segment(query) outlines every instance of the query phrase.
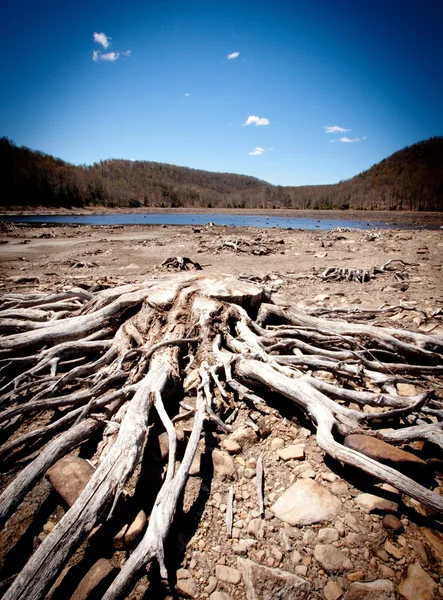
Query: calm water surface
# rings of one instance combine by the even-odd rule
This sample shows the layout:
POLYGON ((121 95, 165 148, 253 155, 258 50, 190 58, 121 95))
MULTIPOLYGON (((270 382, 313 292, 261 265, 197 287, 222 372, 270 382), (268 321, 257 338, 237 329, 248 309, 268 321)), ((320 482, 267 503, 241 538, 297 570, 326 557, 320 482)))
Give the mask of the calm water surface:
POLYGON ((431 226, 421 226, 415 225, 393 224, 371 221, 363 221, 332 219, 309 219, 305 218, 255 215, 230 215, 190 213, 182 214, 149 214, 122 214, 84 215, 79 216, 71 215, 44 215, 0 217, 0 220, 25 223, 72 224, 94 225, 99 226, 108 225, 204 225, 211 222, 219 226, 240 227, 274 228, 312 230, 327 230, 339 227, 346 227, 356 229, 388 228, 397 229, 439 229, 439 225, 431 226))

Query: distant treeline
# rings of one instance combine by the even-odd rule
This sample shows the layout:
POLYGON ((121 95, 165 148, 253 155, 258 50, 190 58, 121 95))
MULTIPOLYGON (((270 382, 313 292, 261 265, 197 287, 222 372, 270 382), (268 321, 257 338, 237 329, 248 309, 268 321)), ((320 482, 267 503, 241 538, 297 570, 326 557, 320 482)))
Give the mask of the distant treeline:
POLYGON ((116 159, 104 160, 89 166, 75 166, 46 154, 17 146, 7 138, 0 138, 0 163, 2 171, 2 186, 6 193, 1 196, 1 206, 30 207, 34 206, 57 207, 76 207, 102 205, 113 207, 184 207, 323 209, 443 211, 443 137, 434 137, 399 151, 359 175, 337 184, 293 187, 275 186, 253 177, 226 173, 218 173, 147 161, 135 161, 116 159))

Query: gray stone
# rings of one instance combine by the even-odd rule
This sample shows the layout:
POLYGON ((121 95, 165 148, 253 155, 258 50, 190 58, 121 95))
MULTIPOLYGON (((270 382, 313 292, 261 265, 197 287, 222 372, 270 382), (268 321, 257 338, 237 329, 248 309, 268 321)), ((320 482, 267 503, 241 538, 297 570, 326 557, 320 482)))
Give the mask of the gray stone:
POLYGON ((214 449, 212 455, 213 467, 215 476, 221 478, 230 478, 234 475, 235 471, 235 466, 232 457, 228 454, 218 449, 214 449))
POLYGON ((271 510, 279 519, 292 525, 307 525, 315 523, 320 523, 332 519, 340 512, 342 505, 339 499, 329 492, 327 489, 311 479, 299 480, 284 492, 271 508, 271 510))
POLYGON ((418 562, 409 565, 405 572, 403 574, 402 579, 398 587, 399 594, 407 600, 433 600, 437 586, 431 577, 426 573, 418 562))
POLYGON ((321 543, 331 544, 339 539, 339 534, 336 528, 324 528, 319 530, 318 535, 318 542, 321 543))
POLYGON ((287 600, 307 600, 310 590, 310 584, 293 573, 274 568, 266 567, 258 564, 250 560, 238 557, 237 562, 237 566, 242 575, 246 590, 246 600, 268 600, 280 598, 287 600))
POLYGON ((368 583, 356 582, 351 584, 343 600, 396 600, 395 586, 391 581, 380 579, 368 583))
POLYGON ((355 503, 359 506, 365 511, 369 513, 397 513, 399 509, 399 505, 394 502, 377 496, 372 494, 366 493, 358 495, 355 499, 355 503))
POLYGON ((217 564, 216 567, 216 576, 217 580, 236 585, 240 583, 241 579, 241 575, 240 571, 234 568, 222 565, 217 564))
MULTIPOLYGON (((109 560, 101 558, 96 562, 82 579, 71 597, 71 600, 87 600, 93 593, 96 597, 99 586, 109 578, 110 579, 112 574, 115 570, 114 565, 109 560)), ((102 590, 104 592, 106 588, 102 590)))
POLYGON ((321 565, 325 571, 346 571, 352 569, 352 563, 345 553, 331 544, 317 544, 314 549, 314 557, 321 565))
POLYGON ((67 455, 59 460, 47 471, 46 475, 53 487, 68 505, 72 506, 86 486, 95 471, 94 467, 85 460, 73 455, 67 455))

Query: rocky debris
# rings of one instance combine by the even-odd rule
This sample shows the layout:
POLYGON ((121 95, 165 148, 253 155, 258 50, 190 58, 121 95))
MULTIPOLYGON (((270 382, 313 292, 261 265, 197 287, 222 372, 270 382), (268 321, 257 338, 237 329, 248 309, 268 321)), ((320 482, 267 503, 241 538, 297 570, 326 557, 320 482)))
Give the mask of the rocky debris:
POLYGON ((266 598, 281 598, 287 600, 307 600, 310 590, 310 584, 293 573, 260 565, 250 560, 238 557, 237 562, 237 566, 242 575, 246 590, 246 600, 260 600, 266 598))
POLYGON ((235 467, 234 462, 231 456, 225 452, 218 449, 214 449, 212 453, 212 458, 214 473, 214 477, 225 478, 231 478, 235 473, 235 467))
POLYGON ((361 508, 365 511, 369 513, 397 513, 399 510, 399 505, 394 502, 377 496, 369 493, 359 494, 355 499, 355 503, 361 508))
POLYGON ((395 558, 399 560, 403 557, 401 550, 388 540, 387 539, 384 545, 384 548, 386 552, 395 558))
POLYGON ((67 455, 59 460, 47 471, 46 475, 53 487, 68 505, 72 506, 87 484, 96 469, 87 461, 79 457, 72 455, 67 455))
POLYGON ((426 462, 413 454, 373 437, 366 436, 361 434, 354 434, 346 437, 344 441, 344 445, 382 463, 397 469, 406 475, 416 480, 428 479, 431 475, 430 470, 426 462))
POLYGON ((115 549, 122 549, 131 548, 143 532, 147 522, 147 517, 144 511, 140 510, 132 523, 123 527, 113 539, 115 549))
POLYGON ((401 596, 407 600, 433 600, 437 586, 433 580, 424 570, 418 562, 411 563, 403 574, 400 584, 398 586, 398 591, 401 596))
POLYGON ((343 600, 396 600, 395 586, 391 581, 381 579, 365 583, 359 582, 351 583, 347 592, 343 600))
POLYGON ((352 569, 352 562, 346 554, 335 546, 331 544, 317 544, 314 549, 314 557, 321 565, 323 569, 329 572, 332 571, 338 571, 342 572, 352 569))
POLYGON ((113 564, 108 559, 101 558, 96 562, 82 579, 71 597, 71 600, 87 600, 93 597, 98 598, 100 589, 103 588, 103 592, 105 591, 111 580, 113 575, 117 571, 113 564))
POLYGON ((327 521, 337 516, 341 509, 342 505, 339 499, 328 491, 325 487, 310 479, 299 480, 283 493, 271 508, 271 510, 277 518, 294 526, 307 525, 327 521))

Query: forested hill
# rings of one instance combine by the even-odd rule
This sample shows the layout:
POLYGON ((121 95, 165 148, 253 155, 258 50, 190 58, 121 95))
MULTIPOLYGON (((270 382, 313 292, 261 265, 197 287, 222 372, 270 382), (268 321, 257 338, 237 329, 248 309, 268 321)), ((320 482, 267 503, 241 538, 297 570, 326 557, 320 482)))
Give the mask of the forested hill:
POLYGON ((16 145, 6 138, 0 138, 0 160, 4 193, 1 202, 2 206, 29 207, 33 206, 76 207, 91 205, 102 205, 124 207, 150 207, 291 208, 315 209, 332 208, 374 210, 443 210, 443 137, 435 137, 399 151, 351 179, 332 185, 289 187, 275 186, 253 177, 224 173, 216 173, 154 162, 110 159, 90 166, 74 166, 54 157, 16 145))

